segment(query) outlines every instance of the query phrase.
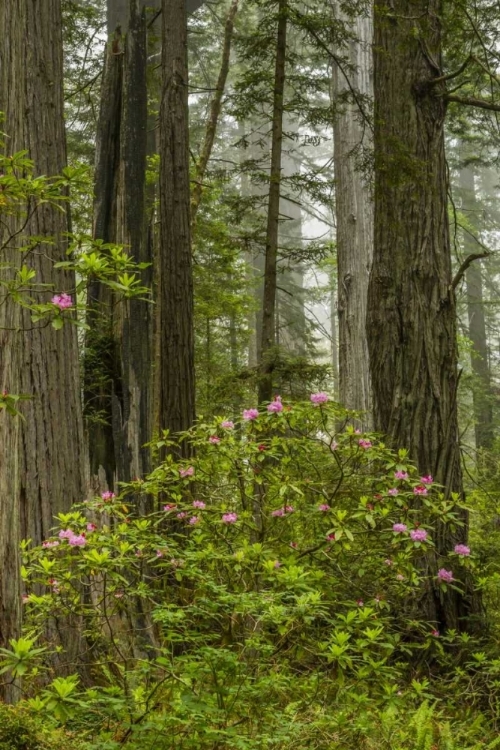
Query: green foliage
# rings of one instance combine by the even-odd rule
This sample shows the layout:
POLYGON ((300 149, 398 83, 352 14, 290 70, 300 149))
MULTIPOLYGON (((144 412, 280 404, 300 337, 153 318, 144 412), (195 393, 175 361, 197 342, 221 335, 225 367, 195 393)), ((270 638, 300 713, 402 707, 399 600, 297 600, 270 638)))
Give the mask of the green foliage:
POLYGON ((67 750, 68 746, 76 750, 80 747, 78 739, 52 727, 48 727, 41 722, 39 718, 35 718, 24 703, 17 707, 0 705, 0 749, 5 750, 67 750))
MULTIPOLYGON (((119 498, 108 493, 58 518, 61 533, 26 554, 26 635, 48 651, 28 650, 30 668, 24 674, 31 709, 78 730, 92 748, 140 747, 202 749, 311 748, 390 747, 388 737, 397 737, 402 747, 421 749, 429 734, 420 734, 421 713, 410 726, 406 714, 433 697, 427 664, 444 659, 445 648, 473 650, 461 636, 434 633, 435 624, 423 621, 419 602, 429 585, 437 586, 437 565, 452 570, 458 587, 466 570, 474 570, 474 560, 453 555, 434 561, 433 530, 437 524, 457 524, 453 504, 443 500, 438 487, 431 486, 417 511, 409 501, 420 482, 404 451, 394 454, 372 435, 359 435, 347 423, 348 415, 331 402, 317 407, 310 403, 284 404, 281 413, 266 412, 234 426, 222 419, 200 424, 185 438, 196 458, 176 462, 168 434, 153 447, 169 454, 150 476, 124 487, 119 498), (45 642, 45 624, 56 616, 60 628, 80 620, 84 627, 74 672, 84 663, 95 684, 89 688, 71 678, 50 680, 52 643, 45 642), (412 540, 407 532, 394 532, 394 522, 428 531, 426 540, 412 540), (133 509, 140 496, 157 509, 142 517, 133 509), (408 472, 408 479, 395 479, 395 472, 408 472)), ((459 695, 461 683, 455 668, 451 695, 459 695)), ((490 699, 499 692, 489 681, 490 699)))

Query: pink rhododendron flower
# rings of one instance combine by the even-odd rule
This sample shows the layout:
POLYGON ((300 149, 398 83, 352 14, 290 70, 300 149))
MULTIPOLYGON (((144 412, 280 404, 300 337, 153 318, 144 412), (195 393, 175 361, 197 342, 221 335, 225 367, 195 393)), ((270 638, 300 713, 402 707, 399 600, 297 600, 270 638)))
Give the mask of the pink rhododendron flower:
POLYGON ((384 561, 385 565, 390 566, 394 565, 393 564, 393 561, 390 559, 385 559, 384 561))
POLYGON ((203 501, 199 500, 195 500, 192 504, 193 507, 199 509, 205 509, 206 507, 206 505, 203 501))
POLYGON ((289 546, 293 549, 297 549, 298 547, 298 546, 297 542, 295 542, 291 541, 289 546))
POLYGON ((199 517, 195 516, 192 516, 189 521, 190 525, 196 525, 199 521, 200 520, 199 517))
POLYGON ((227 513, 222 516, 222 522, 226 524, 232 524, 238 521, 238 515, 235 513, 227 513))
POLYGON ((405 524, 401 523, 397 523, 392 526, 394 533, 402 533, 407 531, 407 527, 405 524))
POLYGON ((334 440, 333 440, 330 445, 330 449, 332 452, 338 449, 338 443, 334 440))
POLYGON ((87 541, 85 537, 86 536, 82 534, 80 535, 74 535, 70 537, 68 541, 71 546, 80 547, 82 547, 86 545, 87 541))
POLYGON ((156 556, 159 558, 163 557, 164 554, 163 551, 158 549, 156 552, 156 556))
POLYGON ((65 529, 67 530, 61 530, 58 535, 60 539, 70 539, 73 535, 74 537, 74 532, 70 529, 65 529))
POLYGON ((434 637, 439 637, 440 635, 440 634, 439 630, 435 629, 431 631, 431 635, 434 637))
POLYGON ((358 442, 359 446, 363 448, 364 449, 368 449, 372 447, 372 444, 370 440, 366 439, 360 439, 358 442))
POLYGON ((362 599, 358 599, 356 602, 357 606, 362 607, 364 606, 364 601, 362 599))
POLYGON ((234 429, 234 422, 230 420, 226 420, 221 423, 221 427, 224 429, 234 429))
POLYGON ((285 507, 285 511, 288 513, 293 513, 294 511, 294 510, 293 506, 288 505, 285 507))
POLYGON ((470 548, 466 545, 462 544, 459 544, 454 547, 454 551, 457 555, 464 556, 469 556, 471 551, 470 552, 470 548))
POLYGON ((165 512, 168 512, 173 510, 176 508, 175 504, 168 504, 162 507, 165 512))
POLYGON ((282 564, 281 562, 277 561, 275 561, 274 566, 275 569, 280 568, 282 564))
POLYGON ((315 405, 319 405, 328 402, 329 398, 328 394, 325 392, 318 392, 310 395, 310 401, 315 405))
POLYGON ((333 533, 326 536, 327 540, 327 541, 332 542, 336 540, 335 534, 333 533))
POLYGON ((407 480, 409 475, 408 474, 406 471, 404 471, 398 470, 400 471, 396 471, 394 475, 396 479, 403 480, 407 480))
POLYGON ((105 501, 109 501, 114 499, 116 494, 110 491, 106 491, 101 494, 101 499, 105 501))
POLYGON ((330 510, 330 506, 328 504, 324 503, 325 504, 320 504, 317 509, 323 512, 326 512, 330 510))
POLYGON ((53 541, 47 540, 49 541, 45 541, 42 543, 42 547, 48 549, 56 547, 59 545, 59 541, 55 540, 53 541))
POLYGON ((410 532, 410 536, 412 540, 417 542, 421 542, 426 540, 428 535, 427 531, 423 529, 415 529, 411 531, 410 532))
POLYGON ((388 490, 388 495, 393 496, 397 496, 399 493, 398 489, 396 488, 392 488, 388 490))
POLYGON ((209 442, 212 444, 217 444, 221 442, 221 438, 217 436, 213 435, 209 437, 209 442))
POLYGON ((187 513, 183 511, 179 513, 178 513, 176 517, 181 520, 187 517, 187 513))
POLYGON ((397 574, 396 577, 397 580, 400 581, 404 581, 405 578, 404 575, 400 574, 397 574))
POLYGON ((247 421, 251 421, 256 419, 259 417, 259 413, 258 409, 254 408, 246 410, 243 411, 243 420, 247 421))
POLYGON ((194 468, 193 466, 189 466, 188 468, 178 470, 180 475, 182 479, 183 478, 189 477, 194 475, 194 468))
POLYGON ((22 600, 23 604, 24 604, 28 603, 30 598, 29 595, 25 594, 22 595, 22 600))
POLYGON ((454 580, 453 573, 443 568, 442 568, 438 570, 437 576, 440 581, 447 582, 451 582, 454 580))
POLYGON ((142 551, 139 549, 137 549, 135 553, 135 556, 138 557, 142 557, 142 551))
POLYGON ((427 495, 428 493, 428 489, 424 486, 421 485, 414 487, 413 492, 416 495, 427 495))
POLYGON ((430 475, 426 475, 428 476, 424 476, 420 477, 420 482, 425 485, 429 485, 433 483, 433 477, 430 475))
POLYGON ((67 309, 72 307, 73 305, 72 297, 65 293, 58 295, 54 295, 51 300, 51 303, 58 307, 61 310, 67 309))
POLYGON ((269 403, 267 407, 267 411, 271 413, 277 413, 283 411, 283 405, 281 401, 281 396, 277 395, 274 400, 270 403, 269 403))
POLYGON ((276 517, 280 517, 284 516, 286 512, 284 508, 280 508, 271 512, 271 516, 276 517))
POLYGON ((114 593, 114 597, 117 598, 122 598, 124 596, 124 592, 122 591, 118 591, 114 593))
POLYGON ((86 527, 87 529, 87 531, 92 532, 96 530, 97 528, 97 526, 93 523, 88 523, 86 527))

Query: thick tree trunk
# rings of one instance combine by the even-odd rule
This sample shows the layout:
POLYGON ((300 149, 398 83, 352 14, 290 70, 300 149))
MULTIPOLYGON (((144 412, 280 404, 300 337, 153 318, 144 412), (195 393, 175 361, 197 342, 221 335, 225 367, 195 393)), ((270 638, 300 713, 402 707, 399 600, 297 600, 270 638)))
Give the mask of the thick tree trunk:
MULTIPOLYGON (((97 140, 94 217, 94 238, 125 245, 133 260, 138 263, 151 263, 151 244, 148 240, 145 213, 145 184, 147 135, 146 22, 144 3, 140 0, 108 0, 108 27, 112 30, 106 52, 97 140)), ((122 301, 117 305, 113 294, 99 282, 94 282, 89 288, 89 314, 90 330, 86 337, 85 398, 88 422, 91 471, 94 476, 105 475, 108 486, 146 474, 149 468, 149 452, 144 447, 151 437, 150 391, 151 369, 151 319, 149 302, 137 299, 122 301)), ((141 282, 148 287, 151 283, 151 270, 144 270, 141 282)))
POLYGON ((193 426, 195 415, 194 339, 193 310, 193 289, 190 218, 187 37, 187 18, 183 0, 162 0, 162 71, 163 75, 160 120, 160 208, 159 309, 159 325, 158 329, 160 349, 159 370, 159 427, 177 433, 193 426))
POLYGON ((346 103, 341 103, 350 89, 354 89, 365 110, 370 110, 369 101, 373 95, 373 61, 372 56, 373 24, 371 15, 360 15, 350 25, 347 17, 341 17, 350 27, 352 38, 345 53, 352 70, 349 74, 349 87, 337 65, 333 65, 333 91, 338 108, 334 125, 335 196, 337 228, 339 350, 339 401, 347 408, 364 412, 361 423, 368 430, 371 425, 371 391, 366 324, 367 299, 369 276, 373 253, 373 202, 367 176, 361 169, 373 147, 369 124, 364 121, 357 102, 350 97, 346 103))
POLYGON ((193 231, 196 223, 196 217, 202 196, 202 187, 214 143, 222 106, 222 99, 224 94, 229 68, 235 19, 238 9, 239 0, 233 0, 226 20, 221 65, 215 92, 211 103, 210 112, 206 128, 205 137, 200 156, 195 168, 195 180, 191 198, 191 223, 193 231))
MULTIPOLYGON (((25 421, 10 417, 4 410, 0 415, 0 495, 2 506, 0 517, 0 563, 1 569, 0 600, 0 646, 7 646, 9 638, 18 636, 20 621, 19 541, 26 536, 38 545, 50 533, 56 513, 67 511, 73 503, 82 501, 86 493, 86 476, 76 327, 67 323, 60 332, 45 324, 33 324, 28 315, 9 299, 0 304, 0 389, 32 396, 21 406, 25 421)), ((8 154, 27 148, 38 174, 53 175, 60 173, 66 164, 63 100, 62 26, 60 0, 46 0, 42 13, 36 0, 3 0, 0 6, 0 110, 6 114, 2 130, 8 133, 6 144, 8 154)), ((72 273, 54 269, 54 263, 65 259, 69 218, 67 212, 45 205, 29 219, 18 242, 31 235, 53 238, 53 244, 38 245, 27 255, 10 244, 0 261, 16 266, 22 261, 37 272, 35 282, 49 285, 47 290, 34 295, 46 303, 56 291, 75 294, 75 279, 72 273)), ((2 694, 9 700, 16 696, 7 688, 2 694)))
POLYGON ((277 270, 278 254, 279 219, 281 184, 281 171, 283 126, 285 75, 287 40, 287 0, 278 0, 278 23, 277 36, 272 129, 271 162, 266 241, 262 334, 260 350, 260 361, 259 402, 270 401, 273 394, 273 351, 275 347, 277 270))
MULTIPOLYGON (((490 372, 488 358, 488 348, 483 297, 482 267, 479 259, 470 264, 465 273, 469 337, 472 343, 471 362, 472 370, 475 377, 473 385, 473 406, 475 425, 475 436, 476 450, 491 450, 494 438, 490 372)), ((480 233, 479 208, 476 198, 474 172, 471 166, 464 166, 460 171, 460 189, 462 201, 462 210, 466 212, 467 221, 475 228, 477 233, 480 233)), ((469 233, 464 232, 463 242, 465 257, 482 250, 469 233)))
MULTIPOLYGON (((443 84, 430 85, 431 79, 439 75, 441 61, 440 0, 394 0, 390 14, 376 8, 374 49, 375 131, 375 231, 374 256, 369 286, 367 330, 372 382, 375 428, 385 434, 396 448, 408 448, 421 473, 432 474, 448 496, 453 492, 463 495, 457 412, 457 391, 458 383, 455 298, 451 285, 450 243, 447 210, 447 174, 444 146, 444 120, 446 112, 443 84)), ((444 597, 434 585, 422 604, 429 616, 443 627, 464 629, 469 608, 465 597, 450 589, 444 597)), ((444 527, 436 529, 436 558, 429 561, 431 572, 450 563, 445 557, 455 544, 466 540, 468 520, 463 512, 457 510, 465 525, 453 532, 444 527)))

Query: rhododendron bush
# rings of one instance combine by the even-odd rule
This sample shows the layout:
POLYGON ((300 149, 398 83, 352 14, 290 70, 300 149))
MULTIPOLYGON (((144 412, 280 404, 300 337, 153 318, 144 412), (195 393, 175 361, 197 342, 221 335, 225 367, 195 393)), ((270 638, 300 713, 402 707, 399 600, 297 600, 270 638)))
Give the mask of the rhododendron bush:
MULTIPOLYGON (((192 459, 176 461, 175 443, 165 436, 153 448, 168 455, 148 478, 138 478, 115 494, 110 491, 60 517, 53 536, 38 549, 25 549, 24 595, 27 635, 38 650, 25 661, 25 689, 38 711, 57 710, 59 719, 80 722, 88 741, 99 735, 99 747, 156 741, 147 747, 226 748, 268 747, 265 738, 274 737, 273 747, 331 747, 343 716, 332 717, 329 707, 334 704, 397 706, 416 690, 419 664, 440 654, 443 637, 435 623, 422 621, 418 596, 430 585, 444 597, 449 586, 460 586, 466 570, 474 565, 473 550, 462 544, 442 559, 432 552, 435 523, 456 524, 452 503, 444 500, 430 476, 420 477, 403 452, 395 455, 373 435, 361 434, 348 425, 347 416, 323 394, 314 394, 310 402, 289 404, 277 397, 269 410, 246 409, 240 420, 226 418, 200 425, 182 438, 191 444, 192 459), (50 621, 58 632, 77 628, 78 654, 65 666, 68 694, 50 703, 54 646, 45 636, 50 621), (152 511, 145 515, 135 509, 149 505, 152 511)), ((16 668, 15 648, 4 657, 8 668, 16 668)))

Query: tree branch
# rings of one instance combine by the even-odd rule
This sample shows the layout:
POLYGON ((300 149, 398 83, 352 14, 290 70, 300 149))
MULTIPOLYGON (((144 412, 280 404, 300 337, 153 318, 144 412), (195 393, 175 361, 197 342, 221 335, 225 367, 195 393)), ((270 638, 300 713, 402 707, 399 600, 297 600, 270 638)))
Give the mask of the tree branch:
POLYGON ((451 288, 454 291, 462 279, 466 271, 469 267, 475 260, 479 260, 490 256, 490 252, 484 252, 482 253, 475 253, 471 254, 465 259, 461 265, 452 281, 451 288))
POLYGON ((489 102, 485 100, 467 97, 463 97, 457 96, 453 94, 447 94, 445 97, 448 102, 455 102, 466 106, 470 106, 487 110, 496 112, 500 112, 500 104, 489 102))

